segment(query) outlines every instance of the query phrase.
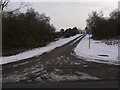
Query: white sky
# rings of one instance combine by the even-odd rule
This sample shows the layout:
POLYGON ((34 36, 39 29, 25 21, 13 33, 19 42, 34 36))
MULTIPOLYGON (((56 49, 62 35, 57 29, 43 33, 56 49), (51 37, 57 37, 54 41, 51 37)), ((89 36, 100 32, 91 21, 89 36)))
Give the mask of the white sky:
MULTIPOLYGON (((108 17, 110 12, 117 8, 118 8, 118 1, 120 0, 10 0, 15 3, 9 4, 9 8, 14 8, 18 7, 20 3, 19 2, 23 1, 30 4, 29 8, 30 7, 32 7, 36 10, 35 11, 41 12, 39 13, 44 13, 51 18, 51 23, 55 26, 57 30, 60 30, 62 28, 66 29, 67 28, 77 27, 83 29, 85 28, 86 24, 86 19, 88 18, 88 14, 92 12, 93 11, 98 11, 102 10, 105 17, 108 17)), ((22 11, 24 11, 23 9, 22 11)))
POLYGON ((20 1, 29 2, 100 2, 98 1, 103 2, 118 2, 120 0, 9 0, 12 2, 22 2, 20 1))

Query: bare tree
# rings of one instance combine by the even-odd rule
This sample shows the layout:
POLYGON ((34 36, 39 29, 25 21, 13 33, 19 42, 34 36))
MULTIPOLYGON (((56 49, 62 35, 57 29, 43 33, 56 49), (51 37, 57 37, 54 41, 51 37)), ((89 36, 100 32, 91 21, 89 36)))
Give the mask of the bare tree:
POLYGON ((10 1, 11 0, 2 0, 0 4, 0 6, 2 10, 2 12, 4 8, 7 7, 7 6, 10 1))
POLYGON ((23 2, 22 1, 18 8, 15 9, 10 11, 11 12, 19 11, 21 9, 30 5, 27 3, 28 4, 24 4, 24 2, 23 2))
MULTIPOLYGON (((0 4, 1 10, 4 11, 4 10, 8 5, 10 2, 10 0, 2 0, 0 4)), ((20 2, 22 3, 18 6, 19 7, 13 10, 8 11, 10 12, 14 12, 19 10, 27 6, 29 6, 28 2, 27 4, 24 4, 24 2, 20 2)))

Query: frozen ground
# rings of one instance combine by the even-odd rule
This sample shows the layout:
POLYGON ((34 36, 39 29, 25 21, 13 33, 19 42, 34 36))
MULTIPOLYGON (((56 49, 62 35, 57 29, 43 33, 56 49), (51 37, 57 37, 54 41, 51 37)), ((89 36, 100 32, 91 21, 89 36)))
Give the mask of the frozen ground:
POLYGON ((48 52, 41 55, 39 55, 36 57, 30 58, 16 62, 8 64, 3 64, 2 67, 2 81, 5 86, 8 82, 9 84, 14 83, 19 83, 23 84, 24 83, 28 83, 32 85, 34 83, 42 83, 63 82, 78 82, 87 81, 111 80, 117 80, 118 78, 118 66, 116 65, 112 65, 100 63, 89 62, 83 59, 79 59, 78 57, 74 56, 74 49, 76 46, 82 39, 84 35, 81 36, 64 45, 58 48, 55 48, 52 52, 48 52))
POLYGON ((104 43, 103 43, 100 41, 95 40, 91 39, 90 40, 90 50, 89 47, 89 35, 86 35, 80 42, 76 47, 74 51, 79 58, 84 58, 85 60, 97 62, 101 63, 105 63, 118 65, 119 64, 118 53, 118 44, 116 45, 108 45, 104 43))
POLYGON ((67 43, 76 38, 80 36, 82 34, 77 34, 77 35, 69 37, 70 38, 62 38, 57 41, 53 42, 48 45, 44 47, 37 48, 32 50, 26 51, 22 53, 15 55, 4 57, 0 57, 0 64, 4 64, 17 61, 29 58, 40 55, 46 52, 49 52, 53 50, 57 47, 59 47, 67 43))
POLYGON ((37 67, 36 71, 34 68, 26 69, 23 71, 26 72, 20 75, 15 74, 19 72, 16 72, 8 77, 7 76, 3 78, 3 82, 5 83, 6 82, 21 82, 19 81, 30 82, 28 83, 33 82, 57 82, 66 81, 70 81, 85 80, 101 80, 101 79, 96 77, 82 72, 76 71, 74 71, 74 74, 64 74, 64 72, 62 70, 58 69, 53 70, 53 72, 49 72, 49 73, 44 69, 46 68, 41 67, 43 68, 39 68, 39 70, 37 67))

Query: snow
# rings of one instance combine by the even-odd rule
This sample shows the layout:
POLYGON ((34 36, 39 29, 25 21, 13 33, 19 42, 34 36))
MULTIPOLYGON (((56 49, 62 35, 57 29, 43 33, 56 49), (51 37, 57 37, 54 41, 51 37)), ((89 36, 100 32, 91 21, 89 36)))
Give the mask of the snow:
POLYGON ((110 64, 119 65, 118 52, 118 46, 116 45, 108 45, 104 43, 103 43, 100 41, 95 40, 91 39, 90 40, 90 46, 91 46, 89 50, 89 35, 86 35, 79 43, 74 50, 75 54, 80 58, 83 58, 84 60, 97 62, 101 63, 105 63, 110 64), (104 55, 106 56, 103 56, 104 55))
POLYGON ((40 55, 46 52, 49 52, 53 50, 57 47, 59 47, 67 43, 76 38, 80 36, 82 34, 77 34, 77 35, 69 37, 70 38, 61 38, 57 41, 53 42, 48 45, 44 47, 37 48, 32 50, 26 51, 22 53, 20 53, 16 55, 9 56, 5 57, 0 57, 0 66, 2 64, 6 64, 11 62, 15 62, 21 60, 29 58, 40 55))
POLYGON ((63 74, 65 75, 59 75, 53 72, 52 72, 46 76, 49 77, 49 81, 53 82, 56 81, 70 81, 83 80, 99 80, 102 78, 95 77, 82 72, 78 72, 77 70, 76 74, 78 75, 63 74))
POLYGON ((22 81, 29 82, 35 81, 33 82, 47 82, 45 81, 52 82, 67 81, 71 81, 84 80, 101 80, 102 78, 97 77, 90 75, 89 74, 77 71, 76 70, 75 74, 70 75, 72 74, 64 74, 64 75, 60 72, 62 72, 61 70, 57 69, 56 68, 55 72, 53 72, 47 73, 46 70, 43 69, 45 68, 42 68, 39 70, 40 69, 36 70, 32 70, 35 71, 31 73, 28 71, 25 72, 27 73, 22 73, 19 75, 15 73, 17 73, 19 72, 17 72, 8 76, 4 77, 3 80, 4 83, 13 82, 18 82, 22 81), (42 70, 46 71, 44 73, 40 73, 40 70, 42 70), (58 73, 59 71, 60 73, 58 73), (33 78, 34 76, 34 80, 33 78), (46 79, 43 79, 44 78, 46 79))

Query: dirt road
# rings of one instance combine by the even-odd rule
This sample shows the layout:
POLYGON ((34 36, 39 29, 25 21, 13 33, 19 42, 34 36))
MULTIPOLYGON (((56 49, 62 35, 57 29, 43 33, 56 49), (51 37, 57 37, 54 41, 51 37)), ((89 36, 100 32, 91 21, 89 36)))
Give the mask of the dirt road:
MULTIPOLYGON (((42 55, 28 59, 12 63, 8 64, 2 66, 3 70, 2 72, 3 74, 3 87, 9 86, 11 85, 18 84, 18 85, 26 83, 31 85, 32 83, 36 84, 37 82, 38 87, 40 87, 38 84, 43 83, 59 82, 58 83, 62 82, 66 83, 71 82, 77 82, 92 81, 107 80, 117 80, 118 78, 118 73, 119 69, 117 68, 120 66, 104 64, 101 63, 89 62, 82 59, 80 59, 75 56, 74 49, 78 43, 79 43, 83 36, 81 36, 77 38, 62 46, 57 48, 52 51, 45 53, 42 55)), ((113 85, 112 83, 111 85, 113 85)))

